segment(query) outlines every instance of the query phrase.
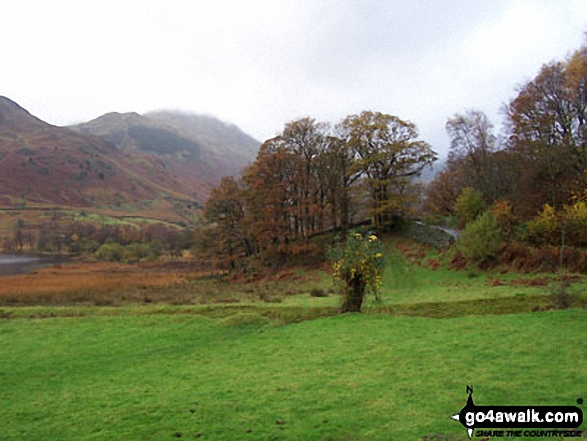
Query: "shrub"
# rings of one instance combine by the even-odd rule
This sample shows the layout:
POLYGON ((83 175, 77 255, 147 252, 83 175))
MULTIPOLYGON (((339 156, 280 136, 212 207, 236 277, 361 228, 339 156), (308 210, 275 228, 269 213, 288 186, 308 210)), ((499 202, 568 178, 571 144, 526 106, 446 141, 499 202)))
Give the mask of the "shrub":
POLYGON ((572 291, 570 287, 570 282, 561 277, 561 280, 554 281, 549 284, 549 291, 555 308, 560 309, 568 309, 573 303, 576 297, 576 292, 572 291))
POLYGON ((459 250, 468 260, 476 263, 480 263, 495 258, 501 246, 502 242, 499 226, 493 215, 489 212, 485 212, 477 219, 466 227, 461 234, 458 243, 459 250))
POLYGON ((94 254, 97 259, 113 262, 129 262, 150 261, 154 260, 161 255, 161 246, 158 242, 138 243, 131 244, 125 247, 115 242, 109 242, 97 248, 99 249, 94 254))
POLYGON ((587 205, 582 200, 570 206, 565 206, 563 216, 563 221, 565 233, 565 242, 575 246, 587 246, 587 205))
POLYGON ((546 203, 541 212, 527 223, 528 234, 528 238, 532 243, 540 245, 545 244, 555 244, 560 242, 560 228, 557 214, 555 209, 546 203))
POLYGON ((496 220, 498 225, 499 225, 502 236, 506 238, 511 238, 514 234, 517 221, 514 211, 513 207, 509 201, 505 200, 506 201, 495 201, 491 207, 491 211, 496 220))
POLYGON ((584 247, 587 246, 587 203, 580 201, 572 205, 564 206, 564 209, 557 212, 554 208, 547 204, 542 208, 544 209, 527 223, 528 235, 529 241, 540 246, 546 244, 560 246, 562 242, 564 232, 564 241, 565 245, 584 247))
POLYGON ((486 205, 481 192, 478 190, 470 187, 466 187, 461 192, 457 198, 455 204, 455 211, 460 225, 463 226, 473 221, 485 211, 486 205))
POLYGON ((79 244, 78 247, 80 252, 84 254, 90 254, 95 252, 99 247, 99 245, 96 241, 88 239, 88 238, 83 237, 79 240, 79 244))
POLYGON ((130 262, 143 261, 152 261, 159 257, 161 253, 161 247, 159 243, 155 242, 150 242, 148 243, 137 243, 131 244, 126 247, 126 260, 130 262))
POLYGON ((310 292, 310 296, 315 297, 328 297, 328 294, 324 289, 320 288, 312 288, 310 292))
POLYGON ((99 247, 95 254, 96 258, 107 261, 112 262, 120 262, 126 260, 127 256, 127 252, 123 246, 117 243, 107 243, 99 247))

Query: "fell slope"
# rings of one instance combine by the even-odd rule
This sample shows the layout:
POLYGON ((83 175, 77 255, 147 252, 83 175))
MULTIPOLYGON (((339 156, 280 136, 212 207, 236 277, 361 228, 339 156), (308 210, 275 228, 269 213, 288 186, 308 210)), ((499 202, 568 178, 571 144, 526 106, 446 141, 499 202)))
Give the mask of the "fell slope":
MULTIPOLYGON (((170 208, 174 201, 189 201, 188 197, 163 163, 154 156, 130 152, 122 152, 113 145, 98 137, 51 125, 39 119, 6 97, 0 97, 0 208, 29 207, 43 207, 110 209, 123 212, 125 206, 131 204, 136 208, 149 205, 158 200, 168 200, 170 208)), ((170 211, 159 216, 177 220, 177 214, 170 211)))

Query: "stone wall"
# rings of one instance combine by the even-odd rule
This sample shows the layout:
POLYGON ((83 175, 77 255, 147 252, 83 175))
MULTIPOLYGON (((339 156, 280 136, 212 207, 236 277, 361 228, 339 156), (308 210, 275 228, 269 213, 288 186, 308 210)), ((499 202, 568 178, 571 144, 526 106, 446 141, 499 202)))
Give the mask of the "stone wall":
POLYGON ((455 240, 456 233, 451 234, 440 227, 424 224, 418 221, 408 220, 402 220, 397 230, 401 235, 422 243, 432 246, 438 249, 444 249, 451 245, 455 240))

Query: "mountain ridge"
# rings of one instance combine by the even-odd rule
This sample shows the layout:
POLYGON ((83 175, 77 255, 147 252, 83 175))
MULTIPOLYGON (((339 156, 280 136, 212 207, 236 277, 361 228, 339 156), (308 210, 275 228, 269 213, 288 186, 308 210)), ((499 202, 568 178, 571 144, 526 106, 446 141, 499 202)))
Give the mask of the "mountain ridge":
POLYGON ((45 122, 33 115, 17 103, 10 99, 4 96, 0 96, 0 125, 9 128, 17 130, 27 129, 31 130, 32 129, 42 130, 48 128, 46 126, 57 127, 45 122))

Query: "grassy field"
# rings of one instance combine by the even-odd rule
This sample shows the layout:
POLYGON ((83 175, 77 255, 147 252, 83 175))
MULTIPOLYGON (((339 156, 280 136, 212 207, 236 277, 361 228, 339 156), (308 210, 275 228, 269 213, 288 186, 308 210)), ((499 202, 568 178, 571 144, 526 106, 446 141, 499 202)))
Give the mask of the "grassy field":
MULTIPOLYGON (((99 307, 90 301, 95 288, 88 288, 88 299, 76 303, 72 296, 64 295, 62 303, 1 308, 0 337, 0 439, 15 440, 154 440, 177 439, 238 440, 465 440, 465 429, 448 417, 461 409, 466 401, 465 385, 474 384, 477 405, 575 405, 578 398, 587 398, 587 309, 551 310, 547 286, 522 281, 543 279, 546 275, 471 274, 409 263, 394 244, 389 246, 389 265, 385 275, 382 305, 370 305, 364 315, 337 315, 338 297, 311 297, 311 289, 331 290, 330 278, 323 272, 290 272, 250 283, 188 276, 146 289, 153 301, 128 298, 117 306, 99 307)), ((138 293, 146 288, 125 285, 121 291, 138 293)), ((586 295, 580 294, 576 303, 582 307, 586 295)))
POLYGON ((477 403, 510 405, 529 404, 541 405, 570 404, 587 395, 587 344, 584 337, 587 330, 587 315, 584 310, 517 315, 471 317, 443 320, 419 318, 358 315, 338 316, 284 326, 272 326, 271 321, 239 325, 238 320, 216 320, 188 315, 157 315, 11 320, 0 322, 1 362, 0 422, 3 439, 150 439, 195 438, 215 440, 246 439, 418 440, 427 435, 441 434, 464 440, 464 429, 447 416, 459 411, 465 403, 465 384, 474 384, 477 403))

